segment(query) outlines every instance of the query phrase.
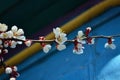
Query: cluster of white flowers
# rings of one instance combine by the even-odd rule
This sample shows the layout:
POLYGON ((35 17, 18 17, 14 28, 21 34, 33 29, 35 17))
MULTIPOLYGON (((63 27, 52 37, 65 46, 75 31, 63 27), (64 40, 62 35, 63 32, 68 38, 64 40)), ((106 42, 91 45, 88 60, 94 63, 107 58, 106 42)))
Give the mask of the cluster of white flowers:
POLYGON ((26 36, 25 38, 23 29, 18 29, 18 27, 16 26, 12 26, 11 30, 7 31, 8 27, 6 24, 1 24, 0 22, 0 45, 3 45, 3 47, 8 48, 6 47, 15 48, 17 44, 22 44, 22 41, 20 41, 18 40, 21 40, 25 41, 26 46, 30 46, 31 45, 31 41, 30 40, 26 40, 26 36), (12 40, 8 40, 13 38, 15 38, 12 40), (15 39, 19 39, 17 40, 19 41, 14 40, 15 39))
POLYGON ((30 40, 26 40, 26 38, 25 38, 23 29, 18 29, 18 27, 16 26, 11 26, 13 27, 9 30, 8 31, 8 26, 5 24, 0 23, 0 66, 4 66, 5 68, 4 57, 3 57, 7 52, 8 54, 8 48, 7 50, 8 47, 13 48, 14 48, 18 45, 16 44, 22 44, 23 42, 28 46, 32 45, 31 44, 30 40))
POLYGON ((66 34, 64 32, 63 33, 61 29, 57 27, 58 28, 54 28, 53 31, 54 35, 55 33, 55 40, 57 43, 57 44, 56 48, 60 51, 66 49, 66 45, 64 44, 67 40, 66 34))
MULTIPOLYGON (((18 45, 16 44, 22 44, 24 42, 25 45, 29 47, 30 45, 31 47, 32 42, 35 41, 40 42, 41 46, 43 47, 43 51, 46 53, 50 52, 51 46, 50 44, 46 44, 46 40, 44 36, 39 37, 39 40, 34 40, 26 39, 25 35, 24 37, 24 33, 23 29, 18 29, 18 27, 16 26, 12 26, 11 30, 7 31, 8 30, 8 26, 5 24, 1 24, 0 22, 0 61, 2 64, 3 65, 4 60, 3 55, 9 52, 8 51, 6 48, 11 47, 9 48, 14 48, 18 45)), ((87 44, 94 44, 95 42, 95 38, 106 38, 108 39, 107 43, 105 43, 104 47, 107 48, 115 49, 116 47, 114 43, 112 42, 114 41, 113 36, 109 37, 111 36, 104 37, 96 36, 97 37, 89 36, 89 35, 92 29, 90 28, 92 27, 87 27, 85 31, 83 32, 82 30, 78 31, 78 33, 74 40, 68 40, 74 43, 73 53, 78 54, 82 54, 83 52, 84 46, 82 45, 87 44)), ((53 29, 53 32, 55 36, 55 40, 52 40, 56 42, 56 48, 60 51, 66 49, 66 47, 65 42, 68 41, 66 36, 68 35, 66 34, 58 27, 53 29)), ((6 74, 10 74, 10 80, 16 80, 16 79, 19 75, 18 71, 17 73, 17 68, 16 66, 8 67, 5 66, 5 70, 6 74)), ((120 35, 119 36, 120 38, 120 35)))
MULTIPOLYGON (((92 29, 90 28, 92 27, 87 27, 85 31, 83 32, 82 30, 78 31, 78 33, 76 37, 73 41, 74 45, 73 53, 78 54, 82 54, 83 52, 84 46, 82 45, 86 44, 90 44, 91 45, 95 43, 95 38, 93 37, 92 36, 90 37, 89 35, 92 29)), ((56 48, 61 51, 62 50, 66 48, 66 45, 64 44, 67 40, 66 34, 62 32, 62 30, 58 27, 53 29, 53 33, 55 34, 55 40, 57 43, 57 44, 56 48)), ((113 43, 114 39, 110 38, 108 38, 108 42, 106 43, 105 44, 105 48, 109 48, 114 49, 116 48, 115 44, 113 43)), ((99 37, 95 37, 98 38, 102 38, 98 36, 99 37)))
POLYGON ((5 68, 5 73, 10 75, 10 80, 17 80, 15 79, 21 75, 17 72, 17 67, 15 66, 9 67, 9 66, 5 68))
POLYGON ((84 44, 80 43, 84 41, 79 42, 78 39, 75 39, 74 42, 74 46, 73 53, 78 54, 82 54, 83 53, 83 49, 84 49, 83 45, 84 44))
MULTIPOLYGON (((84 34, 83 31, 78 31, 78 36, 77 34, 76 39, 73 40, 74 42, 73 41, 74 45, 73 53, 78 54, 82 54, 83 52, 83 48, 84 50, 83 44, 87 44, 86 43, 90 44, 94 44, 94 38, 88 37, 89 33, 90 33, 91 29, 90 27, 86 28, 86 32, 84 34)), ((56 28, 55 29, 54 27, 53 32, 55 36, 56 48, 60 51, 64 50, 65 48, 66 50, 66 45, 64 44, 67 40, 67 36, 66 38, 67 34, 66 34, 58 27, 56 28)), ((46 44, 43 42, 41 42, 41 46, 43 47, 43 51, 46 53, 48 53, 50 51, 51 47, 51 45, 50 44, 46 44)), ((45 37, 43 36, 38 38, 40 39, 38 40, 42 41, 45 41, 45 37)), ((31 43, 30 40, 29 42, 31 43)))
POLYGON ((83 52, 83 48, 84 50, 83 44, 87 44, 85 43, 90 44, 94 44, 94 42, 95 38, 89 37, 89 33, 91 32, 91 27, 87 27, 85 33, 81 30, 79 31, 78 32, 76 39, 74 39, 74 46, 73 53, 78 54, 82 54, 83 52))
MULTIPOLYGON (((11 48, 15 48, 17 44, 22 44, 24 42, 25 45, 29 47, 30 45, 31 47, 32 41, 33 40, 27 40, 25 36, 24 37, 24 33, 23 29, 18 29, 18 27, 16 26, 12 26, 11 30, 7 31, 8 27, 6 24, 1 24, 0 22, 0 53, 4 53, 2 52, 6 53, 8 52, 7 49, 2 49, 3 47, 5 48, 9 47, 11 48), (13 40, 16 39, 18 40, 13 40)), ((91 31, 92 30, 91 27, 87 27, 85 31, 83 32, 82 30, 78 31, 78 33, 76 37, 73 41, 74 45, 73 53, 79 54, 83 53, 83 49, 84 49, 83 45, 86 44, 94 44, 95 42, 95 38, 91 37, 89 37, 89 34, 91 31)), ((67 34, 66 34, 58 27, 56 28, 55 29, 54 27, 53 32, 55 36, 55 42, 57 43, 56 48, 60 51, 66 49, 66 47, 65 43, 67 40, 67 34)), ((49 44, 44 43, 46 42, 41 42, 42 48, 43 46, 43 51, 46 53, 48 53, 51 48, 51 45, 49 44)), ((115 49, 116 47, 113 43, 113 39, 109 38, 107 43, 105 44, 105 48, 110 48, 115 49)), ((40 37, 39 40, 41 41, 45 41, 45 37, 40 37)))
POLYGON ((27 39, 25 38, 23 29, 18 29, 18 27, 16 26, 12 26, 11 30, 7 31, 8 27, 7 25, 3 24, 0 23, 0 45, 4 45, 2 46, 4 47, 8 48, 6 47, 15 48, 17 44, 22 44, 22 41, 8 40, 9 39, 13 39, 11 38, 23 40, 27 39))
POLYGON ((20 76, 19 75, 19 73, 17 73, 17 67, 16 66, 12 67, 6 67, 5 63, 4 62, 4 56, 3 58, 4 54, 8 53, 8 52, 7 48, 10 47, 10 48, 14 48, 18 45, 16 44, 22 44, 23 42, 28 46, 30 46, 30 41, 29 40, 25 40, 27 39, 25 38, 23 29, 18 29, 18 27, 16 26, 11 26, 13 27, 9 30, 8 31, 8 26, 5 24, 0 23, 0 66, 3 66, 5 69, 6 74, 10 74, 11 78, 10 76, 10 80, 16 80, 16 77, 20 76))

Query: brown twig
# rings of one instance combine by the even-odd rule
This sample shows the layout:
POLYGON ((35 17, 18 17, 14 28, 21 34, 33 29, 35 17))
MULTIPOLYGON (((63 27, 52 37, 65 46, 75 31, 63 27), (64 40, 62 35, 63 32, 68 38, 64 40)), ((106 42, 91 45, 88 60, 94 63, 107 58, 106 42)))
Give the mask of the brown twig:
MULTIPOLYGON (((83 40, 87 39, 88 37, 93 38, 109 38, 120 37, 120 34, 116 34, 118 35, 105 36, 103 35, 93 36, 83 37, 83 40)), ((46 43, 55 42, 55 39, 51 40, 38 40, 30 39, 26 39, 32 41, 33 42, 42 43, 46 43)), ((12 40, 25 42, 27 40, 23 40, 14 38, 10 38, 6 39, 0 39, 3 40, 12 40)), ((65 42, 74 42, 74 38, 73 40, 68 40, 65 42)))

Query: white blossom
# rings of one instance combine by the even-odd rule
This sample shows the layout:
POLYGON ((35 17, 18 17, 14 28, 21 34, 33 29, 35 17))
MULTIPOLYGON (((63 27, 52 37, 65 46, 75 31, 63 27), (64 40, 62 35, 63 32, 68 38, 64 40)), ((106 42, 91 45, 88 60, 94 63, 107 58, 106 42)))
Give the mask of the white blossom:
POLYGON ((84 35, 83 31, 78 31, 78 36, 77 36, 80 40, 83 39, 83 35, 84 35))
POLYGON ((6 49, 3 50, 4 53, 8 53, 8 50, 6 49))
POLYGON ((12 31, 8 31, 7 33, 6 31, 6 34, 8 38, 12 38, 13 36, 13 32, 12 31))
POLYGON ((14 38, 16 38, 22 40, 26 40, 26 37, 24 36, 18 36, 14 38))
POLYGON ((17 32, 18 28, 17 26, 12 26, 11 30, 13 31, 11 32, 17 32))
POLYGON ((15 80, 17 79, 13 77, 11 78, 9 79, 11 80, 15 80))
POLYGON ((107 48, 116 49, 116 45, 112 43, 112 44, 107 43, 106 42, 104 47, 107 48))
POLYGON ((48 44, 43 47, 43 51, 46 53, 48 53, 51 48, 51 45, 48 44))
POLYGON ((66 49, 66 45, 62 44, 56 46, 59 51, 61 51, 65 49, 66 49))
POLYGON ((4 47, 8 48, 7 47, 9 46, 9 42, 7 41, 4 42, 4 47))
POLYGON ((23 29, 17 29, 19 30, 15 33, 18 35, 19 35, 19 36, 24 34, 24 33, 23 29))
POLYGON ((8 31, 0 34, 0 38, 4 39, 5 37, 5 39, 10 38, 14 37, 13 36, 13 32, 12 31, 8 31))
POLYGON ((6 24, 1 24, 0 22, 0 31, 4 32, 5 31, 9 28, 8 27, 6 24))
POLYGON ((62 32, 62 30, 61 29, 57 27, 56 29, 53 29, 53 32, 55 35, 56 40, 55 41, 59 44, 64 44, 65 41, 66 43, 67 39, 66 34, 62 32))
POLYGON ((86 38, 85 37, 83 31, 78 31, 77 40, 79 42, 83 44, 86 44, 86 41, 82 39, 86 38))
POLYGON ((112 42, 115 41, 114 39, 110 38, 108 38, 108 42, 106 43, 105 43, 104 47, 107 48, 116 49, 116 45, 112 42))
POLYGON ((57 37, 55 41, 59 44, 64 44, 67 40, 66 34, 65 33, 61 33, 60 35, 59 33, 59 37, 57 37))
POLYGON ((15 41, 11 41, 10 46, 11 48, 15 48, 17 44, 17 42, 15 41))
POLYGON ((15 71, 19 70, 17 68, 17 66, 13 66, 13 70, 15 71))
MULTIPOLYGON (((24 35, 23 37, 24 33, 23 29, 18 29, 18 27, 16 26, 12 26, 11 30, 13 33, 13 38, 21 39, 22 38, 24 37, 25 40, 25 36, 24 35)), ((23 40, 24 39, 22 39, 22 40, 23 40)))
POLYGON ((12 68, 11 67, 7 67, 5 70, 5 73, 8 74, 12 73, 12 68))
POLYGON ((3 39, 3 36, 1 32, 0 37, 1 38, 3 39))
POLYGON ((59 35, 62 31, 58 26, 57 28, 53 28, 53 33, 54 33, 56 38, 60 36, 59 35))
POLYGON ((8 38, 8 34, 6 33, 2 33, 1 32, 0 37, 4 39, 4 38, 8 38))
POLYGON ((53 29, 53 33, 55 34, 55 39, 56 37, 55 41, 57 42, 57 49, 61 51, 62 50, 66 48, 66 45, 63 44, 67 41, 66 33, 65 35, 64 31, 63 33, 61 29, 57 27, 56 29, 53 29))
POLYGON ((91 27, 88 27, 85 29, 91 31, 92 30, 91 27))
POLYGON ((16 41, 18 45, 19 43, 20 45, 24 42, 20 41, 16 41))
POLYGON ((73 53, 78 54, 82 54, 83 52, 84 47, 83 47, 81 43, 78 43, 73 50, 73 53))
POLYGON ((7 43, 6 43, 4 43, 4 47, 6 47, 7 49, 8 45, 7 43))
MULTIPOLYGON (((46 53, 48 53, 51 48, 51 45, 49 44, 47 44, 43 42, 41 44, 42 48, 43 46, 43 51, 46 53)), ((39 36, 39 40, 44 41, 45 39, 44 35, 43 37, 42 35, 40 38, 39 36)))

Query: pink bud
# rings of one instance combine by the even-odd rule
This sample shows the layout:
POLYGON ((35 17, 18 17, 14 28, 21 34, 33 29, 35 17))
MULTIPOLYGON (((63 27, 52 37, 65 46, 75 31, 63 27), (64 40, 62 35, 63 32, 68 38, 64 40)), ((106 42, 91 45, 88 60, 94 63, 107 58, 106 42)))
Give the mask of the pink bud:
POLYGON ((45 40, 45 38, 46 37, 43 36, 39 37, 39 40, 45 40))
POLYGON ((88 36, 91 31, 91 27, 87 27, 85 33, 86 36, 88 36))
MULTIPOLYGON (((46 37, 42 36, 38 38, 40 39, 38 40, 44 41, 46 39, 44 38, 46 37)), ((41 45, 43 48, 46 44, 42 42, 41 45)))

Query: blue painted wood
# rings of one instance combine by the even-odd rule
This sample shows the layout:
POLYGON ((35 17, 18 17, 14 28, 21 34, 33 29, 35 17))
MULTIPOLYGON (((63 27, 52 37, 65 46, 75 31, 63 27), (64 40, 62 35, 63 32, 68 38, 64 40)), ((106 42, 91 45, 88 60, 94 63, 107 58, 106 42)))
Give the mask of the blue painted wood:
MULTIPOLYGON (((84 54, 80 55, 77 55, 72 53, 73 45, 72 43, 67 43, 67 49, 64 50, 60 52, 55 49, 55 47, 54 46, 50 52, 51 53, 46 54, 41 51, 31 57, 19 65, 18 64, 19 71, 21 75, 18 79, 19 80, 118 80, 120 79, 119 66, 119 55, 120 49, 119 51, 120 45, 119 46, 120 42, 119 43, 120 38, 116 38, 115 43, 117 47, 115 50, 107 49, 104 48, 104 43, 107 41, 104 39, 98 39, 96 40, 96 44, 88 46, 89 45, 85 45, 84 54)), ((96 35, 103 34, 105 35, 118 34, 120 29, 120 16, 115 17, 107 22, 96 27, 95 24, 96 24, 104 19, 116 14, 120 12, 120 7, 115 7, 117 8, 113 8, 104 13, 105 14, 100 15, 93 20, 82 26, 82 28, 79 28, 74 31, 68 35, 68 38, 72 40, 77 33, 77 31, 82 30, 83 30, 88 26, 93 26, 94 30, 95 31, 92 31, 91 35, 96 35)), ((6 76, 5 75, 1 77, 0 78, 3 79, 1 78, 6 76)), ((53 46, 56 44, 52 44, 53 46)))

